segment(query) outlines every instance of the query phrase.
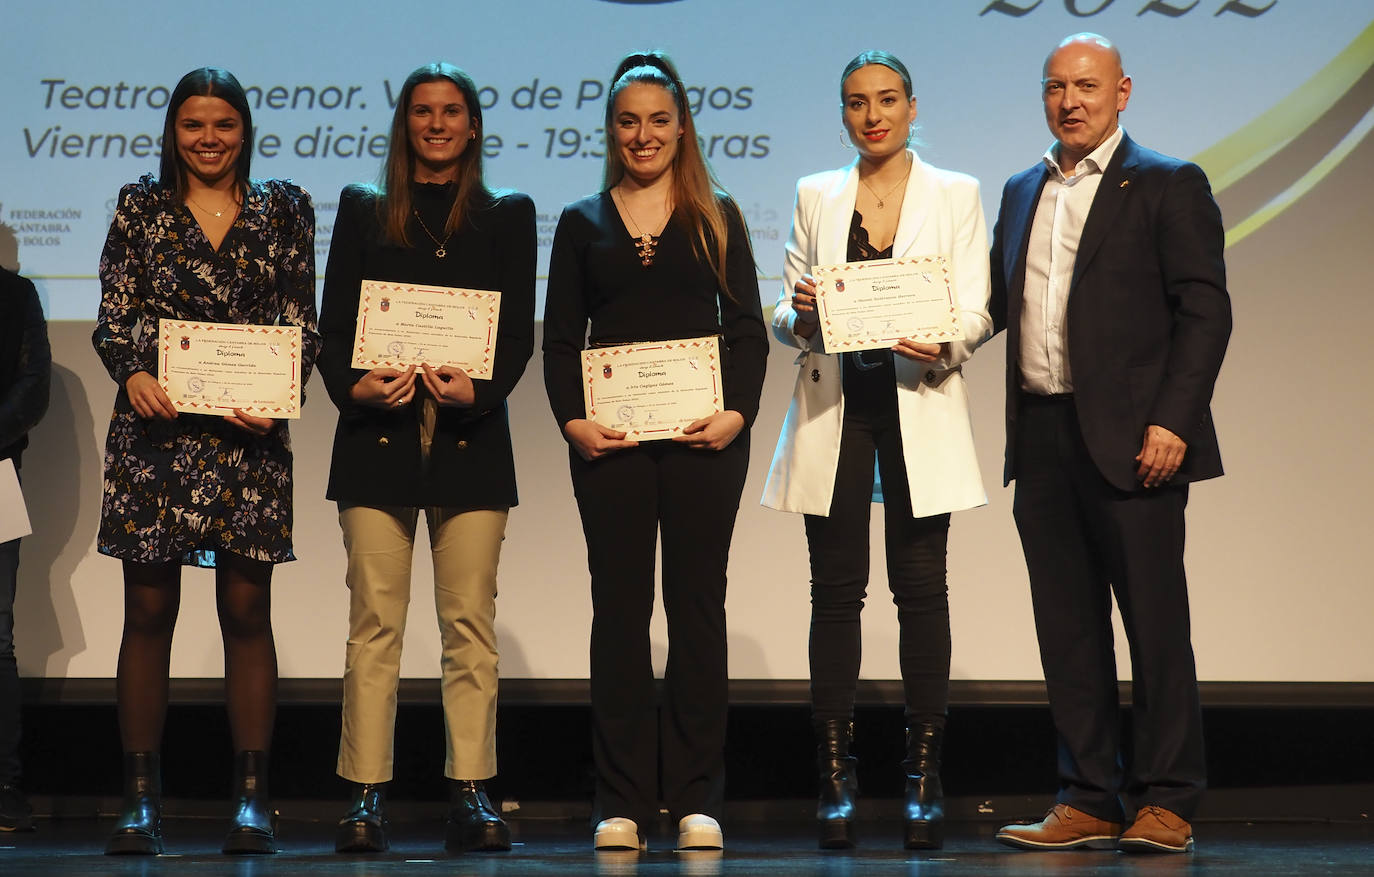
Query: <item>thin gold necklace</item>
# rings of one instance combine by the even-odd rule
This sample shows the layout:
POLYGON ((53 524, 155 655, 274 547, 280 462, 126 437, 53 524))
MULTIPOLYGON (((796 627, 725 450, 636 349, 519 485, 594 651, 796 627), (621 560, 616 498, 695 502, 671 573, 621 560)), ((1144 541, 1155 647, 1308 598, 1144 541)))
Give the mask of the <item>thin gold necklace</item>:
POLYGON ((426 233, 437 247, 434 254, 438 259, 445 259, 447 254, 446 245, 454 232, 450 230, 442 242, 430 231, 417 210, 412 209, 413 214, 421 226, 423 231, 426 233))
POLYGON ((860 182, 872 193, 876 200, 876 205, 879 210, 884 209, 886 199, 892 195, 897 189, 905 185, 909 177, 912 167, 911 159, 908 155, 908 165, 905 173, 902 179, 884 194, 880 196, 868 183, 861 174, 859 178, 860 182))
MULTIPOLYGON (((619 193, 617 188, 612 188, 612 196, 617 199, 634 229, 635 235, 633 242, 637 254, 640 258, 642 266, 647 268, 652 265, 662 228, 660 228, 659 233, 653 235, 643 232, 641 228, 633 216, 623 196, 619 193)), ((667 216, 672 216, 670 208, 667 216)), ((666 217, 664 221, 664 227, 668 221, 666 217)))
MULTIPOLYGON (((206 207, 193 197, 188 192, 186 196, 189 202, 203 211, 212 215, 216 218, 222 218, 224 214, 229 208, 224 208, 219 211, 215 211, 206 207)), ((232 202, 233 207, 237 210, 238 206, 238 199, 235 197, 232 202)))

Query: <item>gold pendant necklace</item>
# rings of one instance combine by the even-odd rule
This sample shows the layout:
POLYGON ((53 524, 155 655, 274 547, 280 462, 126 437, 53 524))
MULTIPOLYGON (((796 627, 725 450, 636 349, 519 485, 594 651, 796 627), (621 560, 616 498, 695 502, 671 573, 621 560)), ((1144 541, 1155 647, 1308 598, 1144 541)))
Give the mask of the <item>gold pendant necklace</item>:
POLYGON ((446 258, 447 254, 446 245, 454 232, 450 231, 441 242, 428 228, 418 211, 413 209, 412 212, 423 230, 436 246, 434 253, 437 258, 442 259, 446 258))
POLYGON ((892 195, 898 188, 902 187, 907 183, 911 170, 911 161, 908 156, 908 166, 906 172, 901 180, 884 194, 880 196, 868 183, 861 174, 859 180, 873 195, 876 200, 876 206, 879 210, 884 209, 886 199, 892 195))
MULTIPOLYGON (((612 192, 613 197, 618 199, 619 203, 634 229, 633 244, 642 266, 646 268, 652 265, 662 228, 659 235, 652 235, 643 231, 633 216, 623 197, 613 187, 612 192)), ((672 216, 670 208, 667 215, 672 216)), ((666 227, 667 218, 663 223, 666 227)))
MULTIPOLYGON (((228 211, 227 207, 217 211, 211 210, 192 197, 188 193, 186 197, 189 202, 203 211, 214 216, 216 218, 222 218, 224 214, 228 211)), ((233 207, 237 208, 237 198, 233 203, 233 207)))

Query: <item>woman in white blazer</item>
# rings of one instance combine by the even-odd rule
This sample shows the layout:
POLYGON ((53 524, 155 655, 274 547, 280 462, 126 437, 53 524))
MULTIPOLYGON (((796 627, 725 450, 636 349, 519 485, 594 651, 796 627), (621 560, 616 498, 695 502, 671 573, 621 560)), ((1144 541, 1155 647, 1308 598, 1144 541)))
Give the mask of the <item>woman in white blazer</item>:
POLYGON ((945 559, 950 512, 986 503, 975 452, 961 365, 990 334, 988 249, 978 183, 971 177, 925 165, 907 145, 917 112, 909 74, 902 62, 886 52, 868 51, 851 60, 840 79, 844 133, 859 154, 850 166, 800 179, 781 292, 771 321, 777 339, 800 349, 796 387, 765 485, 763 505, 805 515, 812 581, 811 692, 821 782, 817 816, 822 848, 844 848, 854 845, 855 760, 849 753, 854 695, 860 663, 860 616, 868 579, 870 502, 884 502, 888 580, 898 612, 907 728, 905 846, 912 849, 941 847, 943 812, 939 766, 948 694, 950 647, 945 559), (812 267, 871 259, 940 256, 946 261, 964 338, 936 345, 904 339, 888 350, 827 354, 818 328, 812 267))

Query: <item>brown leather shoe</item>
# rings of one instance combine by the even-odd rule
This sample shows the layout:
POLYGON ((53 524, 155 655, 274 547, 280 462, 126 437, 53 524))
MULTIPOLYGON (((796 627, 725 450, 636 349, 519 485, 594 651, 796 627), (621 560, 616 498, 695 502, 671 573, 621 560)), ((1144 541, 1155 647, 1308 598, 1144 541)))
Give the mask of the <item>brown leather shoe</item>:
POLYGON ((1059 850, 1083 848, 1100 849, 1115 849, 1122 825, 1105 821, 1065 804, 1058 804, 1049 810, 1040 822, 1031 824, 1013 824, 1002 827, 996 835, 997 840, 1009 846, 1033 850, 1059 850))
POLYGON ((1155 805, 1149 805, 1138 810, 1134 823, 1121 836, 1119 842, 1120 850, 1134 852, 1166 852, 1179 853, 1192 851, 1194 846, 1191 824, 1171 811, 1155 805))

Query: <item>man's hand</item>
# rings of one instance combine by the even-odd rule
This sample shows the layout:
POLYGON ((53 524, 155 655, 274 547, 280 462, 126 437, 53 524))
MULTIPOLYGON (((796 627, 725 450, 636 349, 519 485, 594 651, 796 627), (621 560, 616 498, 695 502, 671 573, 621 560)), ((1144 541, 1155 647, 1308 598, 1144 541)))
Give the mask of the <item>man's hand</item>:
POLYGON ((1178 436, 1162 426, 1151 424, 1146 429, 1141 451, 1134 459, 1140 464, 1137 473, 1137 478, 1142 481, 1144 487, 1151 488, 1167 482, 1176 474, 1184 459, 1188 445, 1178 436))

